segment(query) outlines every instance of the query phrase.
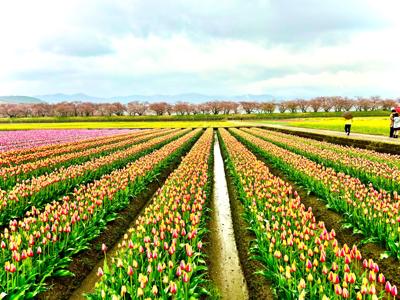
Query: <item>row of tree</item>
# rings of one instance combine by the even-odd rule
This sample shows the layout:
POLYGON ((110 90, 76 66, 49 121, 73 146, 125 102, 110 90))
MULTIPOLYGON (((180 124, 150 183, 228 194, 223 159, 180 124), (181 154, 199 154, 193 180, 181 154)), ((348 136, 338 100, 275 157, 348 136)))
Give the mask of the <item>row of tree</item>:
POLYGON ((229 101, 214 101, 198 104, 193 104, 186 102, 179 102, 174 104, 170 104, 165 102, 149 103, 137 101, 133 101, 125 105, 118 102, 112 103, 69 102, 65 102, 54 104, 38 103, 40 104, 0 104, 0 116, 7 117, 26 117, 30 116, 34 117, 57 116, 63 117, 74 116, 111 116, 115 115, 119 116, 124 115, 138 116, 154 114, 157 115, 172 115, 219 114, 244 113, 248 114, 253 113, 271 113, 279 111, 281 113, 289 112, 293 113, 300 112, 315 112, 322 111, 326 112, 333 111, 337 112, 354 110, 359 111, 368 111, 381 109, 388 110, 398 105, 396 101, 392 99, 383 99, 376 96, 368 98, 360 98, 352 99, 344 97, 334 96, 336 97, 318 97, 308 100, 298 99, 276 103, 272 101, 268 102, 244 101, 239 102, 229 101))

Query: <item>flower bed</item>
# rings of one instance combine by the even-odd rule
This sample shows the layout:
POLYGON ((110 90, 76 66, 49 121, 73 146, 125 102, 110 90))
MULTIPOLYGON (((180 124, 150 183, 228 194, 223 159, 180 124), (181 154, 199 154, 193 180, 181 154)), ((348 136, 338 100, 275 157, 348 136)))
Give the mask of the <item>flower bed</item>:
POLYGON ((399 197, 395 191, 393 196, 383 190, 378 191, 373 188, 372 185, 366 186, 357 178, 352 177, 343 173, 337 173, 332 168, 327 168, 308 159, 300 155, 294 153, 240 130, 234 129, 231 131, 247 145, 264 157, 272 164, 287 173, 292 180, 300 183, 305 186, 311 191, 328 202, 330 208, 334 210, 345 214, 345 217, 360 231, 367 237, 374 237, 387 247, 388 250, 398 257, 400 257, 400 206, 399 197))
POLYGON ((144 189, 148 183, 156 177, 160 168, 165 168, 170 160, 180 156, 198 137, 202 130, 198 129, 190 132, 182 137, 143 157, 125 167, 104 176, 99 180, 81 187, 70 196, 66 196, 61 202, 53 202, 40 211, 33 208, 23 220, 10 222, 10 226, 1 234, 1 257, 0 261, 3 266, 0 270, 0 288, 12 297, 33 298, 44 289, 44 283, 48 276, 64 276, 71 275, 69 271, 63 269, 68 265, 71 256, 78 253, 89 246, 88 242, 98 236, 107 223, 116 217, 115 212, 126 206, 132 197, 144 189))
POLYGON ((129 229, 123 240, 117 253, 113 256, 111 266, 105 265, 104 269, 99 269, 98 274, 101 278, 96 285, 96 292, 89 297, 93 299, 113 299, 119 296, 131 298, 158 298, 197 299, 202 292, 200 284, 203 280, 205 267, 203 256, 201 239, 205 232, 205 221, 204 208, 209 196, 209 179, 211 151, 213 136, 212 129, 208 129, 185 157, 178 168, 170 175, 163 186, 152 199, 151 203, 137 220, 135 226, 129 229))
MULTIPOLYGON (((362 151, 358 156, 354 147, 351 151, 345 151, 342 146, 341 151, 336 150, 334 144, 329 148, 321 142, 316 141, 310 142, 306 139, 272 132, 258 129, 242 129, 245 131, 275 144, 286 149, 306 157, 316 162, 332 168, 339 172, 343 172, 359 179, 367 184, 372 183, 378 189, 386 189, 387 191, 394 192, 400 190, 400 168, 390 162, 397 159, 389 157, 387 161, 377 161, 371 153, 371 159, 364 156, 362 151)), ((374 155, 378 156, 379 152, 374 155)))
POLYGON ((245 210, 244 216, 255 235, 255 243, 251 250, 255 258, 264 264, 265 269, 260 271, 275 283, 276 290, 280 299, 340 299, 344 298, 357 299, 391 299, 397 295, 397 287, 390 284, 379 270, 379 266, 372 260, 363 259, 360 252, 355 245, 345 245, 341 246, 335 238, 335 232, 326 230, 324 222, 318 222, 313 215, 311 208, 306 209, 296 191, 287 183, 270 173, 268 167, 223 128, 219 132, 222 140, 223 149, 228 157, 227 162, 229 170, 235 181, 235 185, 245 210))
POLYGON ((60 168, 53 172, 30 179, 18 184, 11 190, 7 192, 0 193, 0 226, 6 224, 9 220, 22 216, 26 210, 32 206, 39 208, 50 201, 54 200, 82 184, 87 183, 99 178, 115 169, 122 167, 140 157, 160 147, 183 134, 188 132, 188 130, 174 130, 171 132, 150 134, 130 140, 130 147, 89 161, 80 165, 73 165, 67 168, 60 168))

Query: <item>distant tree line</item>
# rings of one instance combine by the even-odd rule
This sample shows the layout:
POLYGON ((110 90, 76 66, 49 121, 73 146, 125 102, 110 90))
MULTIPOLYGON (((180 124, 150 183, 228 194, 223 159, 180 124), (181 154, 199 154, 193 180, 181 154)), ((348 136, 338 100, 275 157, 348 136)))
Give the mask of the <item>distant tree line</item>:
POLYGON ((335 96, 330 97, 316 97, 309 100, 301 99, 297 99, 279 102, 271 101, 264 102, 250 101, 211 101, 199 104, 194 104, 186 102, 178 102, 174 104, 163 102, 150 103, 138 101, 132 101, 125 105, 118 102, 110 103, 70 102, 63 102, 55 104, 37 103, 39 104, 0 104, 0 116, 5 117, 39 117, 54 116, 58 117, 85 116, 117 116, 128 115, 132 116, 155 115, 167 115, 232 114, 273 113, 277 111, 281 113, 312 112, 317 112, 321 111, 326 112, 362 111, 389 110, 399 104, 394 99, 383 99, 377 95, 369 98, 359 97, 353 99, 345 97, 335 96))

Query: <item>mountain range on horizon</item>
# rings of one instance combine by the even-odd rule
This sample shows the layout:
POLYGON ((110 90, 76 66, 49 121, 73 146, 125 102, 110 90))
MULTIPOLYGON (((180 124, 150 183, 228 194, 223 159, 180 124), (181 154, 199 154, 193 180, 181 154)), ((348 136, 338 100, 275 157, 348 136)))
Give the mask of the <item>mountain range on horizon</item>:
POLYGON ((120 102, 125 104, 132 101, 154 102, 163 101, 170 103, 175 103, 181 101, 192 103, 200 103, 210 101, 220 100, 243 101, 249 100, 256 101, 268 101, 275 98, 271 95, 256 95, 250 94, 230 96, 213 96, 195 93, 188 93, 173 95, 132 95, 126 96, 104 97, 97 97, 88 95, 84 93, 69 94, 59 93, 54 94, 49 94, 33 96, 34 97, 26 96, 0 96, 0 103, 25 103, 30 104, 47 102, 45 103, 55 103, 67 101, 94 102, 95 103, 120 102))
POLYGON ((41 99, 35 97, 25 96, 0 96, 0 104, 31 104, 44 103, 45 101, 41 99))

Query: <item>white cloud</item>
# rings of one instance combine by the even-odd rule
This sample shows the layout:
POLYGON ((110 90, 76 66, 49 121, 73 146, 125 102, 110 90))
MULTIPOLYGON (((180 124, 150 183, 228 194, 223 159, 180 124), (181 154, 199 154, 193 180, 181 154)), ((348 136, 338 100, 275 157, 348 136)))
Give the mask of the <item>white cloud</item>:
POLYGON ((172 1, 167 4, 161 1, 93 1, 58 1, 42 0, 37 2, 17 0, 0 2, 0 36, 2 40, 0 51, 0 94, 25 94, 29 95, 62 92, 70 93, 84 92, 98 96, 146 93, 150 94, 192 92, 227 95, 237 93, 266 93, 281 96, 308 96, 337 93, 351 96, 362 94, 379 94, 385 96, 399 96, 400 92, 396 79, 400 77, 400 41, 397 36, 400 29, 400 22, 396 12, 400 10, 400 4, 396 1, 331 1, 301 0, 302 7, 295 7, 287 1, 256 1, 244 4, 239 1, 224 1, 216 3, 211 11, 210 2, 194 2, 172 1))

